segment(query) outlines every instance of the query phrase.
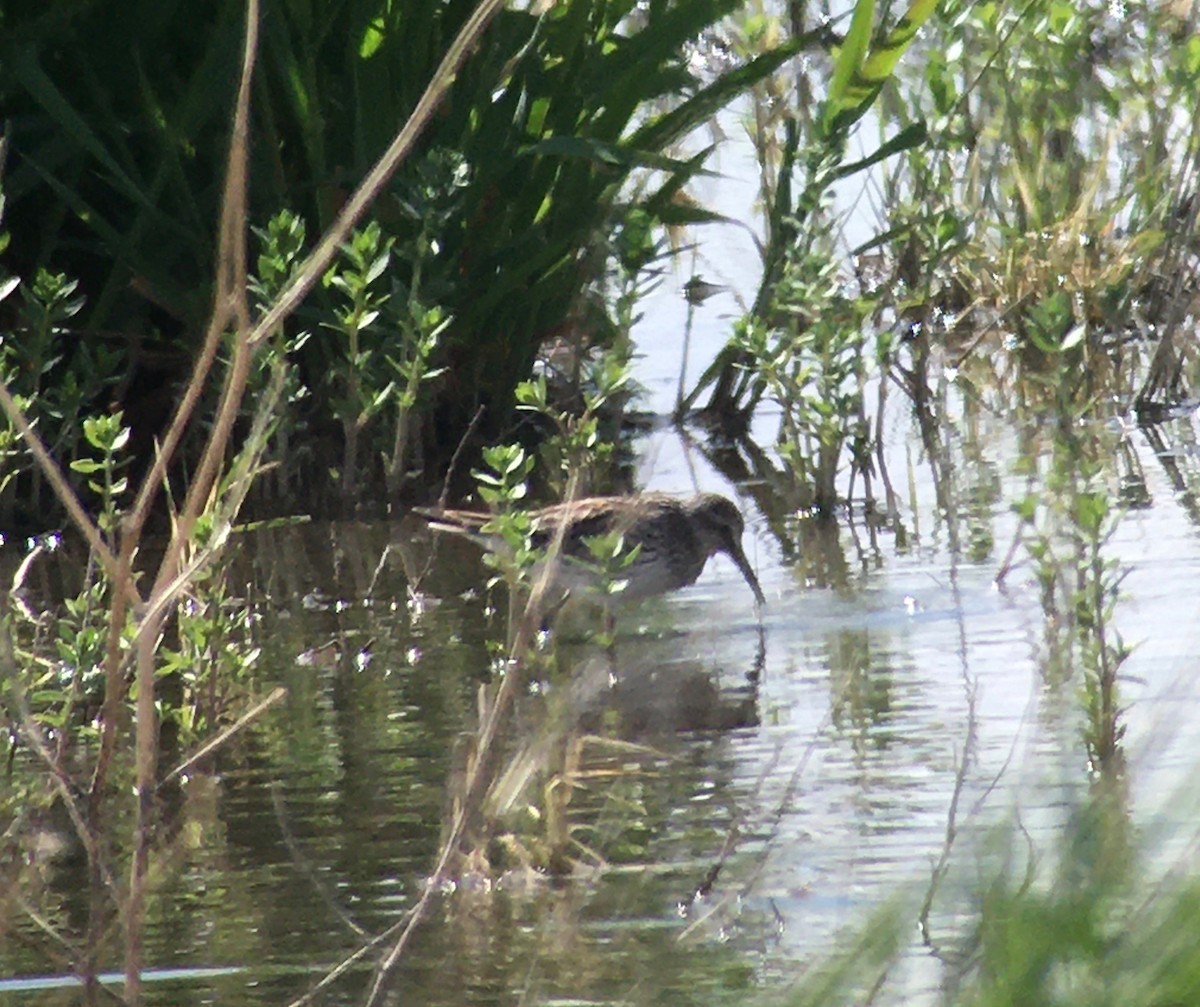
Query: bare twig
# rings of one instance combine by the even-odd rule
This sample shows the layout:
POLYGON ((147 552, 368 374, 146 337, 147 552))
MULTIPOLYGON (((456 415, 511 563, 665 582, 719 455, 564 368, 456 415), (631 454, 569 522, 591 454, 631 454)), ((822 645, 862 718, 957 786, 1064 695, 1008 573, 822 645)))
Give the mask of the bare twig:
POLYGON ((73 969, 81 957, 81 949, 69 940, 54 926, 52 922, 35 907, 18 891, 14 889, 11 894, 17 905, 39 929, 50 938, 52 942, 61 949, 61 953, 56 953, 51 949, 39 949, 39 954, 45 954, 62 969, 73 969))
POLYGON ((191 769, 196 763, 210 755, 288 694, 284 687, 277 687, 265 698, 248 711, 234 723, 220 732, 163 777, 157 786, 160 788, 167 783, 191 769))
POLYGON ((10 393, 4 383, 0 381, 0 406, 22 438, 37 462, 43 474, 59 498, 69 515, 101 562, 109 575, 115 579, 118 560, 104 540, 99 528, 87 514, 58 466, 10 393))
MULTIPOLYGON (((196 474, 190 486, 181 515, 162 560, 150 596, 152 602, 174 580, 196 520, 215 482, 250 371, 249 312, 246 295, 245 229, 250 87, 256 54, 259 13, 257 0, 247 0, 244 50, 223 199, 213 311, 206 344, 218 339, 230 320, 237 326, 234 351, 217 416, 196 474)), ((155 704, 155 654, 167 611, 161 607, 141 621, 135 641, 137 687, 136 784, 137 802, 126 921, 125 990, 130 1003, 139 1003, 145 878, 148 862, 158 734, 155 704)), ((139 537, 151 491, 144 487, 127 533, 133 538, 139 537)), ((181 408, 170 433, 179 435, 187 418, 181 408)), ((208 372, 199 368, 193 375, 192 386, 202 385, 208 372)), ((168 457, 164 451, 154 469, 165 465, 168 457)))
POLYGON ((24 558, 14 574, 9 590, 9 594, 16 594, 22 591, 30 570, 37 559, 50 550, 44 540, 39 540, 24 558))
POLYGON ((358 922, 354 920, 334 896, 322 879, 309 858, 303 853, 288 823, 285 805, 277 783, 273 783, 270 789, 272 801, 282 838, 289 851, 296 866, 308 879, 311 886, 333 914, 357 937, 362 938, 368 936, 367 932, 358 922))
POLYGON ((125 692, 123 668, 125 663, 121 643, 127 616, 127 588, 132 578, 132 562, 137 543, 137 538, 126 535, 122 540, 108 619, 108 634, 106 639, 104 664, 105 688, 101 714, 100 744, 89 795, 89 819, 95 829, 99 827, 102 799, 112 757, 115 751, 125 692))
POLYGON ((484 406, 480 405, 473 416, 465 432, 459 442, 451 458, 439 496, 437 505, 440 510, 446 509, 450 485, 462 453, 465 447, 478 425, 484 412, 484 406))

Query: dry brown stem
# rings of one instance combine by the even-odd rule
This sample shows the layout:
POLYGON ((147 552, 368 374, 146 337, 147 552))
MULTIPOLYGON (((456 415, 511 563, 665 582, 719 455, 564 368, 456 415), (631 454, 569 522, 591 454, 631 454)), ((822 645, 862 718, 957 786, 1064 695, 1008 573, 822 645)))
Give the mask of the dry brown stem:
POLYGON ((197 762, 209 756, 236 734, 241 731, 287 695, 287 689, 278 687, 248 711, 234 723, 217 734, 189 756, 181 763, 164 776, 159 785, 160 787, 176 777, 188 772, 197 762))
MULTIPOLYGON (((250 325, 246 288, 246 258, 245 235, 250 88, 256 54, 259 13, 257 0, 247 0, 246 30, 240 83, 236 104, 224 194, 213 310, 202 355, 168 435, 170 452, 174 450, 202 388, 217 347, 230 321, 235 325, 235 348, 214 426, 161 564, 149 600, 150 611, 143 617, 135 641, 137 694, 136 781, 137 803, 126 922, 125 975, 127 1000, 139 1003, 146 874, 150 842, 157 756, 158 728, 155 710, 155 660, 159 638, 171 607, 155 605, 155 601, 176 579, 195 523, 217 478, 250 371, 251 351, 247 335, 250 325)), ((171 456, 164 449, 143 485, 127 533, 137 542, 157 483, 150 484, 150 477, 163 478, 158 466, 165 467, 171 456)))

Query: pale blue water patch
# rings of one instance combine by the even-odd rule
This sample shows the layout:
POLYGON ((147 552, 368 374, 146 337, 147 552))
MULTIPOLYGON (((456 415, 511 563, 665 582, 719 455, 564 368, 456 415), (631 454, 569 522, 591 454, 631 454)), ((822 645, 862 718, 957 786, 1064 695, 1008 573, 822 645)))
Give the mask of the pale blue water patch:
MULTIPOLYGON (((683 144, 695 153, 719 139, 706 166, 712 174, 698 176, 689 183, 688 192, 704 208, 729 218, 733 223, 715 223, 693 228, 688 236, 698 244, 671 265, 659 285, 638 304, 644 316, 632 335, 640 354, 635 375, 649 393, 644 407, 658 415, 669 415, 674 409, 684 356, 684 333, 690 329, 684 386, 686 395, 732 334, 734 322, 748 311, 756 298, 762 275, 763 208, 758 158, 747 127, 755 121, 751 97, 746 96, 718 114, 715 123, 698 128, 683 144), (694 276, 727 288, 698 305, 688 306, 681 287, 694 276)), ((835 185, 830 194, 834 213, 844 219, 839 241, 846 252, 870 240, 876 232, 876 207, 869 194, 878 188, 882 169, 878 166, 835 185)), ((848 160, 865 157, 879 133, 875 112, 869 112, 860 130, 851 138, 848 160)))
MULTIPOLYGON (((148 984, 175 982, 193 984, 213 979, 236 975, 245 970, 238 968, 213 968, 196 967, 171 969, 148 969, 141 974, 142 982, 148 984)), ((70 975, 52 976, 40 976, 0 978, 0 993, 24 994, 38 991, 79 988, 84 985, 78 977, 70 975)), ((97 975, 97 982, 109 987, 121 987, 124 983, 124 973, 108 972, 97 975)))
MULTIPOLYGON (((920 885, 944 848, 950 810, 957 792, 958 849, 1005 821, 1018 804, 1032 833, 1045 839, 1064 823, 1082 795, 1080 786, 1057 787, 1055 779, 1083 781, 1079 740, 1073 719, 1061 730, 1046 722, 1037 661, 1043 615, 1028 569, 1014 571, 1001 592, 993 581, 1016 524, 1007 502, 1024 484, 1002 475, 1000 496, 983 512, 995 544, 981 561, 951 563, 944 518, 936 512, 928 467, 915 463, 910 440, 894 439, 893 477, 902 493, 902 517, 916 530, 903 550, 886 531, 877 539, 878 561, 865 567, 849 563, 850 580, 842 591, 812 588, 781 563, 777 543, 765 532, 748 497, 741 497, 748 521, 745 545, 767 594, 765 660, 758 692, 759 724, 728 738, 722 750, 741 798, 747 843, 742 860, 713 895, 733 916, 758 910, 775 918, 780 932, 767 953, 771 959, 802 961, 829 949, 841 928, 852 926, 905 882, 920 885)), ((679 611, 696 612, 691 633, 728 659, 740 641, 739 577, 729 564, 713 562, 696 587, 673 600, 679 611), (706 623, 706 607, 717 606, 739 631, 730 636, 706 623)), ((651 437, 643 458, 651 486, 679 491, 701 488, 736 494, 665 430, 651 437)), ((936 987, 927 964, 912 969, 916 986, 927 993, 936 987)), ((754 945, 757 938, 724 922, 719 937, 754 945)), ((853 557, 858 544, 848 528, 840 529, 841 546, 853 557)), ((941 919, 966 919, 949 901, 937 908, 941 919)))
MULTIPOLYGON (((636 367, 637 379, 650 393, 644 407, 659 415, 669 415, 674 410, 689 312, 681 287, 697 274, 708 282, 729 287, 692 309, 685 394, 731 335, 733 321, 753 303, 760 280, 762 264, 755 237, 761 238, 761 212, 755 209, 759 196, 755 154, 745 129, 746 99, 717 115, 717 127, 723 139, 714 151, 709 168, 715 175, 696 177, 688 191, 704 207, 741 223, 735 224, 711 224, 694 230, 700 245, 669 268, 661 283, 639 305, 644 318, 632 333, 640 355, 636 367)), ((710 130, 704 126, 689 139, 697 150, 712 143, 710 130)))
POLYGON ((1112 553, 1126 573, 1114 622, 1132 653, 1121 669, 1119 693, 1125 711, 1130 768, 1137 785, 1130 789, 1134 806, 1162 835, 1159 861, 1166 867, 1179 855, 1195 861, 1196 822, 1200 791, 1195 785, 1198 753, 1196 726, 1200 713, 1200 532, 1168 473, 1154 460, 1140 431, 1133 433, 1134 442, 1139 451, 1152 507, 1125 514, 1112 540, 1112 553))

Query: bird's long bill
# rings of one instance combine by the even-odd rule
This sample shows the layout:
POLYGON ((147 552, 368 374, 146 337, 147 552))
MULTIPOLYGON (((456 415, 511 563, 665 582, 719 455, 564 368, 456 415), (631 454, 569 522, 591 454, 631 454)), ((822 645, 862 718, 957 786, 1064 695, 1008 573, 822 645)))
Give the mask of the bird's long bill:
POLYGON ((725 550, 732 559, 751 588, 757 604, 760 608, 765 605, 765 599, 756 576, 743 550, 737 541, 729 541, 725 550))

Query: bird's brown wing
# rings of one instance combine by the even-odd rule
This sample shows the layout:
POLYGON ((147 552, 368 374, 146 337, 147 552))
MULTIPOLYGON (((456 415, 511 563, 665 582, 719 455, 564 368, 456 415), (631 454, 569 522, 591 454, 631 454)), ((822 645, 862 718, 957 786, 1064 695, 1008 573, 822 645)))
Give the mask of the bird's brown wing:
POLYGON ((591 497, 543 508, 534 515, 534 544, 539 547, 549 546, 564 520, 569 523, 564 536, 564 548, 568 553, 578 550, 586 553, 582 545, 584 539, 608 534, 614 531, 623 531, 633 523, 637 516, 637 498, 605 497, 591 497))
POLYGON ((471 511, 435 508, 415 507, 412 512, 427 520, 433 529, 470 534, 477 533, 492 517, 491 513, 471 511))

